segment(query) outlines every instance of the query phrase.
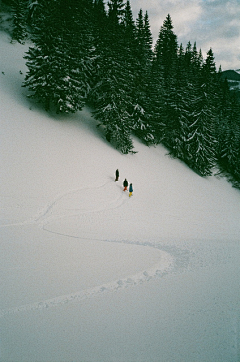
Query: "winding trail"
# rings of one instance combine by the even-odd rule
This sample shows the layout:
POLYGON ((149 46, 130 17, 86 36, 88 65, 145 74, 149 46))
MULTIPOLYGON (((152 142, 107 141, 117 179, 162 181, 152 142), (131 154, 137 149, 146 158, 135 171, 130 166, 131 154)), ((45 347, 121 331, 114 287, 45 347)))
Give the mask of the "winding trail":
POLYGON ((147 270, 128 277, 126 278, 120 279, 107 283, 80 291, 65 295, 60 296, 39 302, 23 305, 18 307, 12 308, 5 310, 0 310, 0 317, 15 314, 21 312, 40 310, 47 308, 61 306, 71 302, 77 302, 105 293, 115 292, 120 289, 123 289, 138 285, 150 280, 156 277, 160 277, 169 272, 172 267, 171 261, 169 259, 169 254, 165 252, 161 252, 161 261, 147 270))
POLYGON ((60 227, 57 231, 55 227, 61 225, 63 220, 67 221, 73 218, 80 222, 82 216, 89 215, 98 217, 99 213, 119 208, 125 203, 129 201, 127 195, 122 192, 117 195, 115 187, 108 187, 113 182, 109 181, 95 188, 88 187, 69 191, 56 197, 52 202, 48 204, 34 217, 21 223, 11 224, 4 226, 21 226, 29 224, 36 224, 46 232, 67 237, 68 238, 115 243, 129 244, 144 247, 150 247, 155 249, 159 254, 159 261, 151 267, 132 275, 90 288, 65 295, 58 296, 53 298, 4 310, 0 310, 0 317, 26 311, 39 310, 47 308, 60 306, 72 302, 77 302, 105 293, 115 292, 120 289, 123 289, 138 285, 157 277, 161 277, 173 269, 175 262, 175 257, 168 251, 163 251, 160 244, 156 243, 125 240, 112 240, 106 237, 97 237, 90 235, 82 236, 89 233, 83 230, 78 231, 72 228, 72 232, 62 232, 60 227), (109 198, 105 196, 110 193, 109 198), (53 227, 54 223, 55 229, 53 227))

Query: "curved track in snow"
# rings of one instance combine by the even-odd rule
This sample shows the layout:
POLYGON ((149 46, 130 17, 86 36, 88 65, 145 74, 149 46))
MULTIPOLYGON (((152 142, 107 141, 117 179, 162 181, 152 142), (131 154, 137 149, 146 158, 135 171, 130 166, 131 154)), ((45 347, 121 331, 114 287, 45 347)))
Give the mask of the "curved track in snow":
POLYGON ((70 302, 78 302, 95 296, 104 293, 114 292, 118 290, 138 285, 157 277, 161 277, 172 269, 174 264, 174 258, 169 252, 162 250, 161 245, 156 243, 136 241, 112 239, 107 236, 104 230, 99 232, 98 236, 91 233, 92 232, 83 225, 86 216, 90 217, 90 224, 103 219, 99 215, 103 212, 109 212, 122 206, 127 202, 131 202, 127 193, 122 192, 116 193, 115 182, 113 188, 113 182, 109 181, 97 187, 87 187, 69 191, 63 194, 58 196, 44 207, 38 215, 21 223, 11 224, 13 226, 18 226, 30 224, 37 224, 43 231, 63 236, 67 238, 71 238, 112 243, 118 243, 136 245, 136 247, 149 247, 154 248, 159 255, 159 262, 135 274, 103 284, 65 295, 59 296, 39 302, 22 305, 21 306, 0 311, 0 317, 25 311, 34 310, 38 310, 46 308, 60 306, 70 302), (66 231, 66 225, 70 223, 70 230, 66 231), (78 229, 79 224, 83 227, 78 229), (107 199, 106 194, 110 196, 107 199))

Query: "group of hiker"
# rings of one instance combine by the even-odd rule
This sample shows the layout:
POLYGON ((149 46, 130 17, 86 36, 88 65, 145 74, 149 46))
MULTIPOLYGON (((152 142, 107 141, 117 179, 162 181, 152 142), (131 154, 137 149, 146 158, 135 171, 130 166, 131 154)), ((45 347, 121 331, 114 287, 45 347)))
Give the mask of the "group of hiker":
MULTIPOLYGON (((127 191, 128 186, 128 182, 126 178, 125 179, 123 183, 123 190, 124 192, 127 191)), ((129 197, 131 197, 133 193, 133 188, 132 183, 130 183, 129 190, 129 197)), ((116 176, 115 181, 118 181, 119 177, 119 171, 117 168, 116 172, 116 176)))

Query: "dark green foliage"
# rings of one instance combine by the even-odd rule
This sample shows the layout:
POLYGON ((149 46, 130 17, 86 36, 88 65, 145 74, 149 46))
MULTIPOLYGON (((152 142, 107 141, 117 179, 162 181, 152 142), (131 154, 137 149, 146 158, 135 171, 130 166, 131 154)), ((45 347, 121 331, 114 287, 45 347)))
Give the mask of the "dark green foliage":
MULTIPOLYGON (((103 0, 40 0, 28 2, 27 22, 31 30, 31 35, 34 45, 30 47, 26 55, 28 70, 24 85, 28 87, 32 97, 44 103, 46 110, 54 106, 57 112, 75 112, 81 109, 87 101, 94 109, 93 114, 104 131, 107 140, 123 153, 133 152, 133 133, 148 145, 162 143, 167 147, 171 155, 180 159, 202 176, 208 176, 217 165, 235 181, 240 183, 240 107, 238 99, 234 97, 227 84, 221 76, 221 71, 217 73, 212 49, 210 49, 205 60, 195 44, 189 42, 184 50, 182 43, 179 47, 170 15, 167 16, 160 29, 158 39, 152 51, 152 37, 147 11, 144 16, 141 8, 134 23, 130 0, 110 0, 105 4, 103 0)), ((24 0, 14 0, 15 4, 23 4, 24 0)))
POLYGON ((129 93, 128 83, 126 81, 128 74, 122 64, 114 61, 111 57, 107 57, 105 63, 105 69, 106 69, 104 78, 98 82, 94 89, 93 93, 94 103, 96 111, 94 113, 95 118, 105 127, 106 135, 107 140, 115 145, 117 149, 124 153, 128 153, 133 148, 130 136, 129 118, 130 119, 129 109, 131 109, 131 99, 129 93), (98 96, 96 98, 95 91, 98 96))
POLYGON ((91 99, 93 102, 95 110, 94 114, 99 123, 104 126, 107 140, 114 144, 122 153, 127 153, 131 151, 133 147, 132 141, 130 136, 132 128, 133 99, 131 93, 133 89, 134 79, 133 68, 134 70, 134 59, 131 45, 135 38, 134 31, 135 27, 132 19, 132 15, 129 2, 124 11, 124 6, 123 1, 115 0, 108 3, 108 19, 105 37, 102 43, 102 48, 98 50, 98 57, 96 64, 99 68, 99 72, 96 78, 97 82, 92 89, 91 94, 91 99))
MULTIPOLYGON (((91 80, 91 88, 93 89, 98 82, 102 79, 103 74, 103 70, 108 40, 107 37, 108 32, 107 29, 107 15, 103 1, 104 0, 95 0, 93 4, 92 18, 93 28, 93 45, 94 47, 91 80)), ((90 92, 88 100, 90 102, 94 102, 93 96, 93 92, 90 92)), ((98 96, 95 91, 95 96, 98 97, 98 96)))
POLYGON ((167 94, 169 94, 168 105, 168 115, 166 125, 165 139, 164 142, 170 150, 171 155, 186 161, 186 155, 187 141, 189 133, 189 120, 191 112, 191 84, 188 80, 188 76, 186 64, 186 60, 185 56, 184 51, 181 44, 179 49, 177 62, 176 67, 176 73, 175 78, 171 81, 172 87, 168 90, 167 94))
POLYGON ((156 143, 155 131, 153 126, 151 125, 151 121, 148 113, 151 112, 151 108, 149 104, 149 98, 148 93, 150 85, 152 55, 153 57, 152 48, 152 35, 150 29, 149 21, 147 11, 144 17, 141 9, 140 9, 136 23, 136 36, 135 59, 135 65, 134 74, 135 76, 133 93, 134 97, 134 101, 133 122, 134 122, 133 129, 134 133, 147 144, 156 143))
POLYGON ((108 15, 110 27, 113 29, 115 28, 115 31, 117 31, 117 29, 122 22, 124 13, 124 7, 125 5, 124 0, 111 0, 107 3, 108 7, 108 15))
POLYGON ((216 126, 218 122, 217 105, 217 93, 214 85, 217 78, 214 60, 212 51, 210 50, 206 60, 199 74, 199 78, 194 84, 194 88, 192 88, 191 99, 191 110, 189 120, 186 162, 202 176, 206 176, 211 175, 212 169, 216 163, 217 142, 216 137, 216 126))
POLYGON ((58 1, 42 0, 38 19, 35 20, 35 25, 33 33, 34 46, 30 47, 26 57, 29 70, 26 76, 24 85, 30 89, 32 97, 44 103, 46 110, 49 110, 52 104, 56 107, 57 112, 74 112, 81 109, 84 105, 90 88, 89 79, 91 72, 91 55, 92 49, 91 34, 87 25, 89 21, 89 9, 81 3, 73 0, 66 2, 64 0, 58 1))
POLYGON ((214 136, 214 132, 213 123, 214 115, 211 111, 211 109, 208 105, 208 96, 204 89, 204 85, 202 85, 201 94, 194 97, 192 104, 193 112, 192 110, 191 117, 192 123, 188 126, 189 135, 187 140, 187 150, 186 161, 189 165, 192 168, 200 174, 200 175, 205 176, 211 175, 213 166, 216 164, 216 140, 214 136))
POLYGON ((177 51, 178 47, 177 42, 177 38, 173 31, 172 21, 170 15, 168 15, 160 30, 158 39, 155 45, 153 63, 153 72, 154 76, 151 80, 155 85, 155 86, 160 92, 159 94, 155 94, 154 104, 161 102, 161 108, 158 109, 158 114, 160 110, 160 115, 159 119, 161 124, 160 130, 162 142, 170 149, 172 149, 174 143, 178 142, 179 124, 178 116, 179 112, 178 105, 179 99, 176 88, 177 84, 177 51), (159 101, 157 97, 161 98, 159 101), (155 76, 157 80, 154 79, 155 76))
POLYGON ((226 172, 232 176, 234 183, 237 182, 240 188, 240 104, 235 95, 232 96, 228 93, 227 99, 225 99, 227 112, 225 112, 221 125, 219 128, 219 140, 220 138, 219 147, 218 160, 222 171, 226 172))
POLYGON ((163 25, 160 30, 158 39, 155 46, 154 53, 155 62, 156 62, 160 65, 162 70, 165 83, 165 86, 168 88, 169 82, 174 75, 176 69, 178 44, 177 43, 177 36, 174 34, 173 29, 172 20, 169 14, 166 19, 163 23, 163 25))
POLYGON ((26 24, 27 8, 27 0, 12 0, 11 5, 12 5, 13 23, 12 40, 16 40, 20 43, 24 42, 24 41, 27 36, 26 24))

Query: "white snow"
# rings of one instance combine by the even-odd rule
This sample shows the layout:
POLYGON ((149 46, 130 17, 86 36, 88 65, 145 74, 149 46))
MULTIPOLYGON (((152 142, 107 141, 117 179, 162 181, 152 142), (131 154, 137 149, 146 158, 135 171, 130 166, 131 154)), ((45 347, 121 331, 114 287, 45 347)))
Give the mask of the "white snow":
POLYGON ((7 34, 0 32, 0 53, 1 145, 0 153, 1 185, 0 270, 1 274, 0 327, 0 362, 7 362, 86 362, 240 362, 240 192, 232 187, 226 180, 215 177, 201 178, 179 161, 171 159, 162 146, 148 148, 135 139, 134 144, 138 154, 122 155, 105 141, 88 109, 71 116, 48 115, 39 105, 26 98, 27 90, 21 86, 26 70, 23 54, 28 45, 10 44, 7 34), (134 186, 133 198, 123 192, 122 183, 125 176, 134 186), (120 170, 120 182, 114 182, 116 168, 120 170))

